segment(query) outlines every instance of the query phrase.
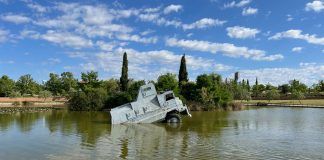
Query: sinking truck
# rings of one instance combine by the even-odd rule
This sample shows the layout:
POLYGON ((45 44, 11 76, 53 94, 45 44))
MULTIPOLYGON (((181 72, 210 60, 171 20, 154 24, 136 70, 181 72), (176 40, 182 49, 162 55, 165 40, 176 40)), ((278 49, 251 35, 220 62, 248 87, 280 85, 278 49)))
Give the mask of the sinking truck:
POLYGON ((167 91, 161 94, 157 94, 156 88, 151 82, 147 84, 140 87, 136 101, 119 106, 115 108, 111 109, 110 113, 111 115, 111 124, 134 123, 148 123, 159 122, 176 123, 180 123, 181 119, 180 115, 187 115, 191 116, 186 105, 184 105, 180 99, 174 95, 173 91, 167 91))

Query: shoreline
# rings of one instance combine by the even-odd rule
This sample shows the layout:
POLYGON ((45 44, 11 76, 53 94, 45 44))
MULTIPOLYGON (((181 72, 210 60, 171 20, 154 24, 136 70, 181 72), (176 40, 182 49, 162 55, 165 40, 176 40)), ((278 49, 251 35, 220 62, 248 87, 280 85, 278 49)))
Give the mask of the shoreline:
POLYGON ((305 104, 286 104, 270 103, 257 103, 253 104, 249 103, 250 104, 243 104, 246 106, 250 106, 265 107, 285 107, 300 108, 324 108, 324 106, 317 105, 305 104))

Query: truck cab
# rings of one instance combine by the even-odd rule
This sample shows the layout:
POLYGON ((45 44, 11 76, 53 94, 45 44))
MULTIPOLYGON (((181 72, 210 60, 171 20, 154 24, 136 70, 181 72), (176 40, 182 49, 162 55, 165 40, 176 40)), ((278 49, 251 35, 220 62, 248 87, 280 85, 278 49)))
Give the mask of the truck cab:
POLYGON ((136 101, 122 105, 112 109, 110 112, 111 116, 111 124, 132 123, 148 123, 165 121, 168 122, 180 122, 180 114, 183 114, 191 116, 186 105, 184 105, 180 99, 174 95, 173 91, 167 91, 161 94, 157 94, 154 84, 150 83, 140 87, 136 101))

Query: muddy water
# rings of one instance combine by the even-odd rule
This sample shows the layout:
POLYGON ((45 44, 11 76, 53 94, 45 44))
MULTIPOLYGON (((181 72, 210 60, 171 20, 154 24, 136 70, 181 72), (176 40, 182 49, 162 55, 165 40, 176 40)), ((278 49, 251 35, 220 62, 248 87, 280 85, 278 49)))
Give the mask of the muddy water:
POLYGON ((324 159, 324 109, 298 108, 260 108, 231 112, 192 112, 192 118, 184 118, 180 125, 155 124, 125 125, 109 125, 109 113, 99 112, 70 112, 62 110, 57 110, 35 113, 0 114, 0 159, 153 159, 269 159, 324 159))

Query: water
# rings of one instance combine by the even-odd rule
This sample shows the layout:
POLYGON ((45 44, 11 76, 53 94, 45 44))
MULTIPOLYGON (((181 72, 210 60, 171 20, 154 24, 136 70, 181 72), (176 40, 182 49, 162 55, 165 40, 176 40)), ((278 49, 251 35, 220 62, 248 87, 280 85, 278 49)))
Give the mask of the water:
POLYGON ((37 113, 18 113, 10 115, 0 115, 0 159, 125 159, 232 159, 324 159, 324 109, 282 108, 262 108, 231 112, 192 112, 192 118, 184 118, 181 125, 154 124, 128 125, 110 125, 108 113, 100 112, 71 112, 60 110, 37 113))

